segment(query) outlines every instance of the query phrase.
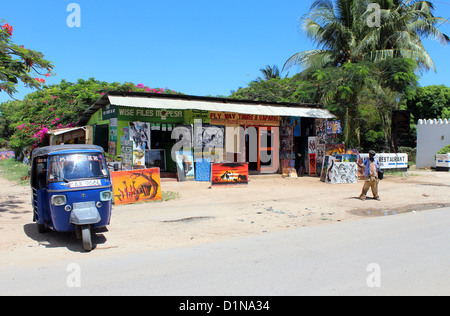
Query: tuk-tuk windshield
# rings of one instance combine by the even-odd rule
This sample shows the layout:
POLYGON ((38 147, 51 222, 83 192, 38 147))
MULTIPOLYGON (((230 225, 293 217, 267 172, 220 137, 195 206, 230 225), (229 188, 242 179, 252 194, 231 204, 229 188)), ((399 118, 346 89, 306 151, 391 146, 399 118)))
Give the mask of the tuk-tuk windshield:
POLYGON ((49 169, 48 176, 49 182, 57 182, 68 181, 77 179, 96 178, 103 178, 108 176, 107 167, 103 155, 98 153, 84 153, 80 154, 70 154, 50 156, 49 159, 49 169))

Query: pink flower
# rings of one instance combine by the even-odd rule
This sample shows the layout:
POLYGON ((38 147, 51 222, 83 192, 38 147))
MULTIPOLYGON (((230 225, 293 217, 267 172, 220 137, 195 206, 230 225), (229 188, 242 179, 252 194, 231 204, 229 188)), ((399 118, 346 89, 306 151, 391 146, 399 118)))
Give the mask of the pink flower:
POLYGON ((23 124, 18 126, 17 125, 17 129, 21 130, 25 127, 26 123, 23 124))

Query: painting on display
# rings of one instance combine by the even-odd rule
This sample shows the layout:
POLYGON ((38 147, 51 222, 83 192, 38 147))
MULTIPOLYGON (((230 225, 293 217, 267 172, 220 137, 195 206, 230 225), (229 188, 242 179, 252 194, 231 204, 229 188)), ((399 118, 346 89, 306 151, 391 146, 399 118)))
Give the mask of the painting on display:
POLYGON ((316 173, 316 154, 314 153, 310 153, 309 156, 309 175, 315 175, 316 173))
POLYGON ((121 141, 121 149, 122 163, 122 167, 126 169, 131 169, 133 162, 133 146, 132 141, 125 139, 121 141))
POLYGON ((225 140, 225 126, 203 125, 202 124, 201 128, 194 128, 194 132, 193 139, 195 148, 224 148, 225 140))
POLYGON ((317 155, 319 138, 315 136, 311 137, 308 137, 308 151, 309 171, 309 175, 314 175, 316 174, 317 160, 317 155))
POLYGON ((296 172, 295 168, 291 167, 284 167, 286 168, 282 168, 282 177, 285 178, 297 178, 298 176, 297 172, 296 172))
POLYGON ((142 122, 130 122, 129 125, 129 135, 130 139, 133 143, 133 149, 136 150, 146 150, 150 149, 151 142, 150 141, 150 123, 142 122))
POLYGON ((326 124, 325 120, 321 119, 317 119, 316 126, 316 135, 318 138, 318 144, 326 144, 327 140, 326 128, 326 124))
POLYGON ((132 142, 133 146, 133 166, 145 167, 145 150, 150 149, 150 123, 140 122, 129 122, 129 137, 132 142))
POLYGON ((159 168, 147 168, 149 169, 144 169, 124 171, 119 171, 111 172, 112 183, 113 185, 114 202, 116 205, 125 204, 129 204, 139 202, 155 200, 162 200, 162 195, 160 181, 160 172, 159 168))
POLYGON ((320 170, 322 166, 323 161, 325 154, 325 144, 319 144, 317 145, 316 162, 316 168, 320 170))
POLYGON ((193 153, 190 151, 179 151, 176 155, 176 160, 178 179, 180 181, 189 181, 194 180, 195 176, 194 161, 193 153))
POLYGON ((280 121, 280 156, 281 168, 283 177, 288 177, 292 174, 289 169, 294 167, 295 163, 294 156, 294 147, 293 127, 289 117, 282 117, 280 121))
POLYGON ((326 179, 326 183, 336 184, 345 183, 356 183, 358 176, 357 164, 354 162, 341 162, 331 161, 331 165, 328 169, 326 179))
POLYGON ((8 159, 16 157, 15 156, 15 155, 14 151, 4 151, 0 152, 0 161, 8 159))
POLYGON ((211 166, 211 181, 212 185, 225 185, 248 184, 249 176, 248 167, 248 163, 212 163, 211 166))
POLYGON ((210 182, 211 172, 211 160, 209 159, 202 159, 198 158, 196 159, 195 160, 195 180, 198 181, 210 182))
POLYGON ((308 152, 311 153, 317 153, 318 137, 314 136, 312 137, 308 137, 308 152))
POLYGON ((292 127, 293 135, 295 137, 300 137, 301 131, 301 117, 292 117, 291 115, 290 119, 290 123, 292 127))
POLYGON ((340 155, 345 154, 345 144, 326 144, 325 151, 325 155, 334 155, 338 154, 340 155))
POLYGON ((340 120, 336 120, 332 121, 327 121, 326 124, 326 131, 328 135, 337 134, 343 133, 342 132, 341 124, 340 120))
POLYGON ((326 182, 326 178, 329 170, 333 163, 335 159, 335 157, 327 155, 325 155, 324 158, 322 165, 321 173, 321 177, 320 180, 324 182, 326 182))

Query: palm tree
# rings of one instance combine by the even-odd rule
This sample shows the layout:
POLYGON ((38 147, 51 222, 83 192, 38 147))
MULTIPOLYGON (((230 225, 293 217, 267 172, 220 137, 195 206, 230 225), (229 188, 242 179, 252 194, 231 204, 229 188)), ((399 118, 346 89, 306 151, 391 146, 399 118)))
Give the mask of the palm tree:
MULTIPOLYGON (((419 69, 424 70, 436 69, 432 59, 423 45, 422 39, 429 38, 436 40, 443 45, 447 45, 450 41, 449 37, 441 32, 438 27, 443 24, 448 22, 447 20, 439 17, 435 17, 433 13, 435 9, 431 1, 416 1, 408 0, 404 1, 396 0, 373 0, 373 2, 379 4, 381 11, 381 24, 379 28, 375 27, 369 28, 358 47, 357 53, 364 55, 366 59, 376 62, 388 58, 396 58, 400 57, 414 59, 419 69)), ((368 11, 363 16, 363 18, 367 17, 368 11)))
POLYGON ((319 48, 302 52, 295 54, 287 60, 283 68, 286 69, 294 65, 300 66, 304 69, 315 69, 331 67, 340 67, 345 63, 356 59, 355 52, 362 36, 359 35, 364 27, 361 17, 364 11, 359 7, 363 1, 359 0, 338 0, 335 5, 332 0, 317 0, 312 5, 309 12, 301 20, 301 25, 309 38, 311 38, 319 48))
POLYGON ((450 42, 449 37, 438 30, 439 24, 448 23, 446 19, 433 16, 434 7, 432 3, 428 1, 398 0, 317 0, 312 5, 309 13, 304 16, 301 24, 307 35, 318 45, 317 49, 305 51, 295 54, 287 60, 283 68, 286 69, 294 65, 310 70, 331 67, 340 67, 347 62, 355 62, 360 60, 379 61, 387 58, 400 57, 415 59, 419 67, 427 70, 435 68, 431 58, 424 48, 421 39, 426 38, 433 38, 445 45, 450 42), (381 23, 380 27, 370 27, 366 21, 371 13, 367 10, 369 3, 376 3, 380 6, 381 23))
POLYGON ((266 68, 263 68, 259 70, 262 72, 264 78, 258 77, 258 80, 268 80, 278 78, 280 78, 280 73, 279 69, 277 65, 275 65, 272 67, 269 65, 267 65, 266 68))
POLYGON ((438 30, 439 26, 449 21, 433 15, 434 7, 431 1, 401 0, 317 0, 312 5, 310 10, 301 20, 301 26, 317 46, 317 48, 295 54, 286 61, 283 70, 295 66, 303 67, 302 77, 311 78, 317 81, 317 72, 324 70, 333 76, 329 89, 322 94, 323 99, 338 106, 338 112, 344 121, 344 142, 355 144, 361 124, 358 102, 360 93, 367 89, 383 88, 402 93, 401 89, 416 81, 414 69, 427 70, 436 68, 422 42, 423 38, 433 38, 445 45, 449 42, 449 37, 438 30), (372 12, 368 10, 369 4, 378 4, 380 23, 379 27, 371 26, 368 22, 372 12), (364 75, 368 70, 379 72, 379 76, 364 75), (393 69, 400 61, 401 69, 393 69), (409 65, 409 60, 413 63, 412 71, 409 65))

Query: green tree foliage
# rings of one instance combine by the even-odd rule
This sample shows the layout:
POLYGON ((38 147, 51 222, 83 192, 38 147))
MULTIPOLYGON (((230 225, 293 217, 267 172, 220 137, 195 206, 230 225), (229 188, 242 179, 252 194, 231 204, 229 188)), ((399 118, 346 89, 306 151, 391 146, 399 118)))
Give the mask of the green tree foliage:
POLYGON ((435 85, 418 88, 415 92, 405 96, 406 106, 408 110, 410 110, 415 122, 419 119, 424 119, 445 118, 450 119, 450 88, 443 85, 435 85))
MULTIPOLYGON (((27 87, 40 89, 45 83, 45 77, 52 76, 53 65, 49 61, 45 60, 42 53, 26 48, 22 45, 18 45, 12 42, 13 27, 7 23, 0 25, 0 92, 4 92, 13 98, 13 94, 17 92, 16 87, 20 81, 27 87)), ((0 21, 1 24, 5 21, 0 21)))
POLYGON ((272 67, 268 65, 266 67, 259 70, 262 72, 264 78, 258 77, 258 80, 267 80, 279 78, 281 77, 280 75, 280 71, 277 65, 275 65, 272 67))
POLYGON ((296 78, 274 78, 274 79, 254 81, 249 83, 248 87, 240 88, 236 91, 232 92, 230 98, 277 102, 287 102, 310 103, 315 103, 317 92, 317 87, 313 84, 307 81, 300 80, 296 78))

